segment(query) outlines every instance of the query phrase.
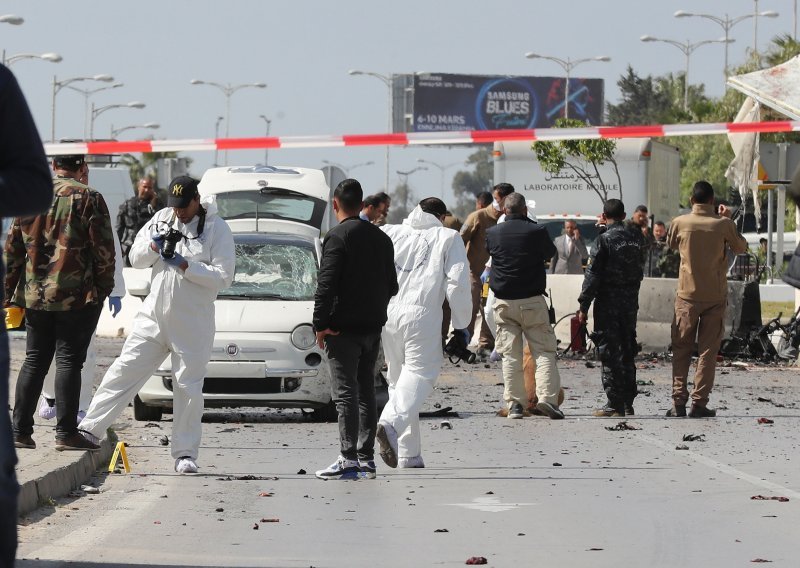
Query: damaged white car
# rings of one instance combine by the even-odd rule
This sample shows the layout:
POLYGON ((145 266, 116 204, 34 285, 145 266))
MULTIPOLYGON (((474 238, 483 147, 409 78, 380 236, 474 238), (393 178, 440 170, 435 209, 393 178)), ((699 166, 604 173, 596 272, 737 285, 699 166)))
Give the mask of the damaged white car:
MULTIPOLYGON (((218 295, 216 302, 216 335, 203 389, 206 407, 251 407, 299 408, 311 411, 313 419, 324 421, 335 420, 337 415, 331 399, 329 372, 324 352, 317 347, 311 322, 321 248, 320 233, 325 227, 329 189, 321 171, 301 168, 255 167, 212 168, 203 176, 199 188, 202 196, 214 194, 220 216, 226 219, 234 234, 236 266, 233 284, 218 295)), ((134 402, 134 413, 137 420, 157 420, 172 407, 172 370, 169 356, 140 391, 134 402)))

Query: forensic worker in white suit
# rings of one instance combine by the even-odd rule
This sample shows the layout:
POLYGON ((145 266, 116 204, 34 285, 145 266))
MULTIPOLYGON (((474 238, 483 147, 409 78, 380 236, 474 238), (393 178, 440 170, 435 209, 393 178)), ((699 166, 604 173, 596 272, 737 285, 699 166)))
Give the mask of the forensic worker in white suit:
POLYGON ((159 211, 139 232, 129 252, 129 260, 134 268, 153 268, 150 292, 135 318, 120 355, 106 373, 80 426, 88 438, 100 438, 137 393, 167 355, 171 354, 173 377, 173 424, 171 451, 177 473, 196 473, 201 434, 201 421, 204 408, 202 389, 215 331, 214 301, 219 291, 231 285, 234 273, 235 261, 234 241, 227 223, 218 216, 213 198, 200 199, 198 181, 186 176, 179 176, 170 183, 167 207, 159 211), (175 245, 174 255, 168 256, 169 240, 162 237, 170 228, 183 235, 175 245))
POLYGON ((399 291, 388 304, 388 320, 383 329, 382 341, 388 368, 389 399, 379 419, 376 437, 380 445, 381 458, 391 467, 423 467, 419 421, 420 408, 434 388, 443 360, 441 341, 442 306, 445 299, 450 303, 453 328, 466 335, 471 316, 472 301, 466 250, 459 233, 441 225, 448 209, 440 199, 431 197, 422 200, 401 225, 386 225, 381 227, 393 242, 399 291))

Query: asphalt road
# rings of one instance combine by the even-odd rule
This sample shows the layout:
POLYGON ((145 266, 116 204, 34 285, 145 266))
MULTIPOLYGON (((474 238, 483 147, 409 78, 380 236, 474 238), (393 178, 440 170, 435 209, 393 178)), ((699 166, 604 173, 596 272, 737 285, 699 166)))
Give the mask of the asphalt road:
MULTIPOLYGON (((510 420, 495 416, 502 394, 500 366, 447 367, 426 408, 453 406, 459 417, 426 419, 422 424, 426 470, 391 470, 380 465, 377 480, 319 481, 312 472, 329 464, 338 455, 336 424, 311 424, 299 413, 256 410, 206 413, 199 476, 178 476, 161 437, 170 434, 170 419, 154 425, 134 422, 129 408, 116 427, 120 438, 129 443, 132 474, 99 474, 93 482, 100 494, 77 494, 46 506, 22 520, 18 566, 28 568, 141 566, 458 566, 471 557, 484 556, 490 566, 749 566, 755 560, 769 560, 773 566, 797 566, 800 519, 800 388, 796 368, 721 367, 711 406, 723 407, 717 419, 668 419, 662 416, 669 405, 669 367, 662 362, 641 361, 637 415, 626 422, 633 430, 608 430, 621 420, 590 418, 590 411, 603 402, 598 369, 576 360, 559 364, 567 394, 564 421, 533 418, 510 420), (700 435, 700 441, 683 441, 684 435, 700 435), (773 420, 774 424, 758 424, 759 417, 773 420)), ((102 341, 101 363, 109 362, 120 342, 102 341)))

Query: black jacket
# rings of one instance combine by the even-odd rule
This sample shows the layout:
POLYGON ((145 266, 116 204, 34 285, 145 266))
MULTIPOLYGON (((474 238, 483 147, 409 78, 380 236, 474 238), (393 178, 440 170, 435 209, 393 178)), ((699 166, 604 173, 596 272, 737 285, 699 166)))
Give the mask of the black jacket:
POLYGON ((378 333, 387 321, 387 306, 389 301, 398 291, 392 240, 379 228, 354 216, 344 220, 328 232, 323 243, 321 265, 318 278, 313 319, 314 328, 318 331, 329 329, 357 333, 378 333))
POLYGON ((553 257, 557 251, 545 228, 535 223, 523 215, 507 215, 505 221, 487 230, 487 248, 492 260, 490 286, 498 299, 507 300, 522 299, 544 294, 546 287, 545 262, 553 257))
POLYGON ((593 300, 598 299, 621 302, 631 309, 638 307, 638 295, 649 243, 642 233, 640 226, 618 223, 613 223, 596 241, 585 275, 581 293, 578 300, 582 311, 587 312, 593 300))

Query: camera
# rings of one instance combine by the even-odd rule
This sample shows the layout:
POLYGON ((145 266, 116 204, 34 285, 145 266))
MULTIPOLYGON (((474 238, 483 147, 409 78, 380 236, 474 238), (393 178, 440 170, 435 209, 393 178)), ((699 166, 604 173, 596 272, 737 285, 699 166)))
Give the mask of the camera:
POLYGON ((477 359, 476 354, 470 351, 467 347, 466 341, 463 335, 457 331, 453 331, 449 340, 444 347, 444 351, 450 359, 452 363, 457 363, 459 359, 473 365, 477 359))
POLYGON ((179 231, 170 227, 166 232, 162 233, 164 244, 161 252, 161 256, 166 259, 173 258, 176 246, 185 236, 179 231))

